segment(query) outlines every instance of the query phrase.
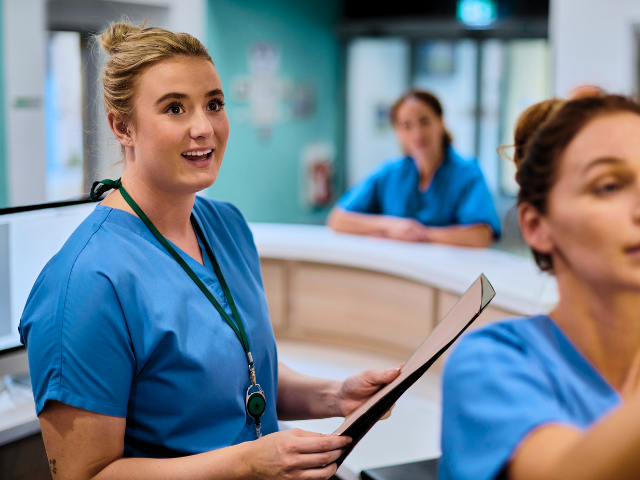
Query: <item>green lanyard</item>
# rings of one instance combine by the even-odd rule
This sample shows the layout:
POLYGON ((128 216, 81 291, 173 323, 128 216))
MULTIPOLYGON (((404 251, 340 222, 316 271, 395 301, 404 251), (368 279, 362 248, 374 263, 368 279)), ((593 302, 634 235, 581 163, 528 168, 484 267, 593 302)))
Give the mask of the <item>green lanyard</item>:
POLYGON ((190 218, 194 229, 203 244, 236 321, 231 318, 203 282, 155 226, 148 217, 131 197, 123 186, 120 179, 116 180, 105 179, 94 183, 91 189, 90 196, 91 200, 98 201, 107 190, 118 189, 124 199, 157 239, 173 257, 200 289, 226 322, 232 329, 238 338, 245 352, 248 361, 250 385, 246 395, 245 404, 247 413, 256 420, 256 433, 260 437, 260 418, 266 409, 266 399, 260 386, 256 381, 255 369, 248 339, 240 316, 228 286, 214 254, 206 240, 202 230, 192 213, 190 218))

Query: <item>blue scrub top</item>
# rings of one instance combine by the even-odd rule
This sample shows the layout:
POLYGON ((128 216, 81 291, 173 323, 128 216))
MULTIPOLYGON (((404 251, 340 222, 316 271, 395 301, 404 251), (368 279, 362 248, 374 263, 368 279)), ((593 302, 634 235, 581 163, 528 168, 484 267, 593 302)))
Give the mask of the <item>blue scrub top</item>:
POLYGON ((584 429, 588 427, 620 404, 620 396, 575 347, 550 317, 543 315, 529 318, 502 321, 472 332, 463 337, 446 364, 443 379, 442 454, 439 464, 439 480, 489 480, 498 478, 510 460, 515 450, 528 434, 537 427, 550 423, 561 423, 584 429))
MULTIPOLYGON (((50 399, 98 413, 126 418, 125 456, 150 457, 173 457, 200 453, 256 439, 254 422, 245 412, 245 393, 250 384, 246 356, 239 340, 210 302, 139 218, 124 211, 98 205, 45 267, 33 287, 20 323, 21 340, 27 348, 37 414, 50 399)), ((278 431, 276 412, 277 384, 277 357, 275 340, 269 318, 258 256, 249 227, 238 210, 229 203, 197 197, 193 211, 219 263, 244 323, 256 366, 257 377, 266 395, 267 409, 262 419, 262 432, 266 434, 278 431)), ((210 289, 231 316, 230 310, 203 248, 206 265, 202 265, 176 247, 194 271, 210 289)))
POLYGON ((498 238, 501 233, 500 223, 489 191, 477 161, 463 159, 450 145, 446 150, 444 160, 436 171, 428 189, 423 192, 419 191, 419 171, 412 157, 395 158, 384 162, 349 190, 338 200, 337 205, 344 210, 362 213, 388 215, 414 219, 426 225, 436 226, 487 224, 498 238))

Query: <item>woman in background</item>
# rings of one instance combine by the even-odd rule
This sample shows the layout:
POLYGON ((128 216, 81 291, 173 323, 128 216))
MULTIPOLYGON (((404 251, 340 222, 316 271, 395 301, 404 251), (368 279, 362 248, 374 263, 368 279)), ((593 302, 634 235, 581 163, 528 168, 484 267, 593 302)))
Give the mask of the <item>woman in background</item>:
POLYGON ((419 90, 410 90, 391 107, 391 121, 402 148, 406 156, 386 161, 353 187, 339 199, 327 223, 334 231, 384 237, 415 242, 431 242, 465 246, 486 247, 500 234, 500 225, 491 196, 476 161, 469 161, 460 157, 451 146, 451 137, 445 128, 441 104, 433 94, 419 90))
POLYGON ((499 478, 515 480, 622 480, 639 478, 640 463, 640 195, 640 105, 625 97, 606 95, 569 101, 551 100, 535 104, 521 115, 515 131, 515 162, 517 166, 519 221, 524 239, 531 248, 539 268, 556 274, 560 300, 550 314, 498 322, 464 336, 446 364, 443 381, 443 419, 439 480, 489 480, 499 478))

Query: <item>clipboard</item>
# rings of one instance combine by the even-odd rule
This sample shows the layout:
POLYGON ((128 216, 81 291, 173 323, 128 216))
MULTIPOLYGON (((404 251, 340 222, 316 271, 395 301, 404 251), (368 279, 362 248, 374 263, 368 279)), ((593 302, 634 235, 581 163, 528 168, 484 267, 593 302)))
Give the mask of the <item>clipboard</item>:
POLYGON ((486 277, 482 273, 477 279, 404 364, 398 377, 375 394, 368 400, 346 417, 343 423, 333 434, 350 436, 353 440, 336 462, 339 467, 358 443, 381 417, 387 412, 407 389, 419 379, 471 324, 482 312, 495 296, 495 291, 486 277))

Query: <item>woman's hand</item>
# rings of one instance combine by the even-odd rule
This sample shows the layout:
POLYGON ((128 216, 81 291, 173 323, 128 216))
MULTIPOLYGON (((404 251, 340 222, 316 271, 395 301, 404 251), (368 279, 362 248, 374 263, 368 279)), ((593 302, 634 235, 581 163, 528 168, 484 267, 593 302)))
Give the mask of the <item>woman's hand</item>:
POLYGON ((328 479, 334 475, 337 469, 335 462, 343 452, 345 447, 351 442, 351 438, 337 435, 328 435, 295 429, 273 433, 255 441, 244 444, 248 447, 245 460, 249 469, 249 478, 262 479, 328 479))
POLYGON ((431 228, 423 225, 419 222, 413 219, 384 215, 359 213, 344 210, 339 207, 335 207, 332 211, 327 221, 327 225, 332 229, 337 232, 366 235, 399 240, 417 242, 431 242, 431 228))
MULTIPOLYGON (((370 369, 349 377, 343 381, 336 395, 338 409, 342 416, 346 416, 352 412, 384 386, 392 381, 400 374, 400 366, 394 368, 383 370, 370 369)), ((387 418, 390 414, 389 410, 383 418, 387 418)))
POLYGON ((385 217, 381 236, 392 239, 415 242, 428 242, 432 241, 430 228, 415 220, 410 218, 390 217, 385 217))

